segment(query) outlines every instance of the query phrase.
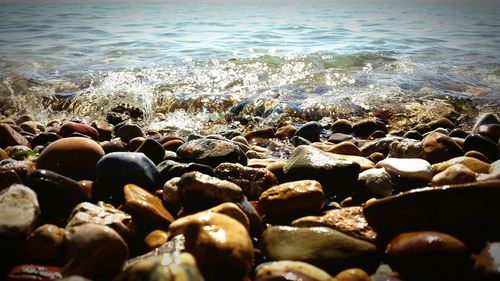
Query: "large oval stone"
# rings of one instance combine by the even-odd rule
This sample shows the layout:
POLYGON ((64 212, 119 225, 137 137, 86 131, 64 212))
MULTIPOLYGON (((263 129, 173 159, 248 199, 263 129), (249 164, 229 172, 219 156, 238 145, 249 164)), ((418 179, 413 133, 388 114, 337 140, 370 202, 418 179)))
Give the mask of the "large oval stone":
POLYGON ((376 166, 378 168, 383 168, 390 174, 394 176, 394 178, 406 178, 411 180, 427 182, 431 181, 433 176, 432 167, 429 162, 425 160, 417 158, 387 158, 383 160, 378 162, 376 166))
POLYGON ((38 159, 36 164, 36 168, 49 170, 76 180, 88 179, 92 180, 95 179, 96 173, 96 165, 100 158, 104 156, 104 151, 98 143, 93 140, 81 137, 72 137, 60 139, 50 144, 43 150, 38 159))
POLYGON ((241 163, 246 165, 246 158, 238 146, 229 141, 214 139, 203 138, 189 141, 180 146, 177 150, 177 153, 183 162, 193 162, 208 165, 214 168, 218 165, 224 162, 241 163))
POLYGON ((70 229, 66 236, 67 245, 66 246, 66 262, 62 272, 64 276, 79 275, 95 280, 112 280, 122 269, 128 256, 128 246, 118 233, 109 227, 103 225, 93 224, 85 224, 70 229))
POLYGON ((467 247, 463 242, 450 235, 444 233, 427 231, 421 232, 413 232, 400 234, 390 241, 385 252, 388 261, 391 268, 401 274, 403 278, 410 280, 462 280, 463 275, 467 272, 470 265, 470 259, 467 247))
POLYGON ((132 152, 114 152, 106 155, 98 162, 96 166, 97 172, 95 186, 93 192, 95 199, 100 200, 119 205, 124 201, 123 187, 127 184, 133 183, 145 189, 150 192, 154 192, 157 187, 156 181, 158 177, 158 172, 154 163, 142 153, 132 152))
POLYGON ((500 231, 495 222, 500 215, 500 206, 497 201, 500 196, 500 180, 491 180, 489 181, 482 181, 466 184, 440 187, 416 189, 411 191, 368 202, 364 208, 364 214, 370 226, 384 239, 390 239, 400 233, 407 232, 427 230, 443 232, 454 236, 467 243, 481 244, 488 240, 492 241, 500 237, 500 231))
POLYGON ((340 270, 355 266, 361 267, 371 265, 375 261, 376 253, 376 246, 370 243, 347 235, 327 227, 300 227, 278 226, 272 226, 264 231, 261 237, 261 247, 265 255, 274 260, 295 260, 310 263, 328 271, 340 270))
POLYGON ((212 212, 204 212, 181 218, 171 224, 169 230, 172 236, 183 234, 186 241, 185 245, 186 251, 191 253, 195 258, 203 275, 207 281, 225 280, 245 280, 250 272, 253 258, 253 250, 252 241, 246 229, 242 224, 228 216, 212 212))
POLYGON ((356 186, 358 177, 360 170, 360 165, 352 161, 340 159, 332 154, 311 146, 302 145, 295 148, 289 158, 283 170, 288 181, 299 180, 316 180, 320 182, 325 193, 329 195, 336 195, 340 197, 346 197, 352 193, 353 186, 356 186))
POLYGON ((268 221, 281 220, 289 221, 301 216, 317 213, 322 209, 325 203, 325 196, 320 183, 314 180, 304 180, 300 181, 288 182, 270 188, 262 193, 258 202, 258 208, 268 221))

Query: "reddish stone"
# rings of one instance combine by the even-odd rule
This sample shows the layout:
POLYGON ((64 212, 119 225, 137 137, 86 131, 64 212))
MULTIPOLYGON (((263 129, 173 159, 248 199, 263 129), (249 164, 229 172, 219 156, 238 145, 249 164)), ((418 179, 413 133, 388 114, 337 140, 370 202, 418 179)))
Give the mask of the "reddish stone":
POLYGON ((72 122, 66 122, 60 127, 59 134, 64 137, 69 137, 76 133, 77 133, 88 136, 97 141, 99 140, 99 135, 98 131, 94 128, 88 125, 80 123, 72 122))

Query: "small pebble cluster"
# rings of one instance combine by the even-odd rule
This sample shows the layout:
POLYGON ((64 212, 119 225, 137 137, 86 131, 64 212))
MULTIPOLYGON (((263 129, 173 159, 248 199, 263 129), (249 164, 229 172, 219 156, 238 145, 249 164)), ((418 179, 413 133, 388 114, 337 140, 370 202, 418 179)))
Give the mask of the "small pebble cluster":
POLYGON ((0 280, 117 280, 248 281, 315 280, 359 281, 436 280, 500 280, 500 120, 494 112, 478 116, 474 126, 465 130, 446 118, 420 124, 407 131, 390 129, 384 119, 372 118, 353 122, 341 119, 325 126, 313 121, 299 125, 287 124, 276 127, 227 131, 211 135, 178 135, 159 130, 147 130, 131 119, 113 122, 95 121, 90 124, 76 121, 52 121, 44 123, 29 115, 0 119, 0 280))

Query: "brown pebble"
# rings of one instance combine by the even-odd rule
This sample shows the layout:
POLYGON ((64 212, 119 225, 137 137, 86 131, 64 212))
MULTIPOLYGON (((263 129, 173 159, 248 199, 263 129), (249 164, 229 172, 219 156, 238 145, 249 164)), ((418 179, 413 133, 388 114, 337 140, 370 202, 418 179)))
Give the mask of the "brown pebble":
POLYGON ((6 148, 7 146, 22 145, 29 146, 29 143, 27 139, 19 133, 14 130, 10 125, 4 124, 0 124, 0 148, 6 148))
POLYGON ((152 250, 161 246, 166 243, 167 243, 169 235, 168 232, 161 230, 153 230, 149 234, 148 233, 144 239, 144 242, 146 246, 149 250, 152 250))
POLYGON ((97 161, 104 155, 104 151, 96 141, 81 137, 71 137, 58 140, 47 146, 40 155, 36 164, 37 169, 47 169, 76 180, 89 179, 91 180, 95 178, 97 161))
POLYGON ((454 237, 444 233, 428 231, 412 232, 400 234, 390 241, 385 252, 390 266, 402 275, 403 279, 407 278, 413 280, 461 280, 461 278, 470 266, 470 259, 467 247, 464 243, 454 237))
POLYGON ((52 262, 59 257, 61 257, 62 246, 65 239, 65 232, 64 228, 60 228, 55 225, 46 224, 39 227, 32 232, 28 237, 25 243, 24 253, 26 257, 30 260, 49 263, 52 262))
POLYGON ((339 281, 371 281, 371 279, 369 275, 363 270, 358 268, 350 268, 352 269, 347 269, 342 271, 335 276, 336 280, 339 281))
POLYGON ((88 125, 82 123, 72 122, 68 121, 70 122, 66 122, 60 127, 59 132, 59 134, 63 137, 71 137, 73 134, 78 133, 83 135, 88 136, 96 141, 99 141, 99 135, 98 131, 94 128, 88 125))
POLYGON ((472 150, 471 151, 467 151, 464 155, 464 156, 469 157, 475 158, 482 161, 486 163, 491 163, 490 159, 488 159, 485 155, 478 151, 472 150))
POLYGON ((382 160, 385 159, 385 155, 383 153, 379 152, 375 152, 371 154, 367 157, 367 158, 372 161, 372 162, 376 164, 377 163, 382 160))
POLYGON ((280 138, 281 139, 291 138, 295 133, 297 130, 297 128, 295 126, 291 125, 285 125, 287 126, 280 127, 276 132, 276 137, 280 138))
POLYGON ((166 229, 170 223, 174 221, 173 217, 165 208, 162 204, 161 199, 160 199, 139 186, 132 184, 128 184, 123 187, 124 191, 125 203, 123 208, 133 213, 137 213, 143 217, 144 221, 151 223, 155 222, 162 226, 166 229))

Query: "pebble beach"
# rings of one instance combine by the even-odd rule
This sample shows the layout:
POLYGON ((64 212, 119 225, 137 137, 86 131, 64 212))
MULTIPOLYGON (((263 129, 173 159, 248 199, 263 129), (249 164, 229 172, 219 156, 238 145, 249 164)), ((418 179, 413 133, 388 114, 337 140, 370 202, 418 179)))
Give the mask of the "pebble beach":
POLYGON ((500 281, 500 63, 499 4, 494 1, 391 1, 276 0, 270 1, 175 0, 65 1, 0 0, 0 280, 142 281, 500 281))
POLYGON ((313 121, 302 124, 246 130, 232 130, 209 135, 194 134, 184 135, 142 129, 132 107, 119 114, 110 111, 108 121, 83 122, 54 120, 44 124, 31 115, 0 119, 0 225, 2 272, 5 280, 426 280, 499 280, 500 233, 495 222, 500 215, 497 199, 500 194, 500 121, 497 115, 488 112, 478 116, 473 127, 464 129, 455 125, 454 120, 445 117, 418 125, 407 131, 390 129, 390 120, 374 117, 352 122, 343 118, 325 126, 313 121))

